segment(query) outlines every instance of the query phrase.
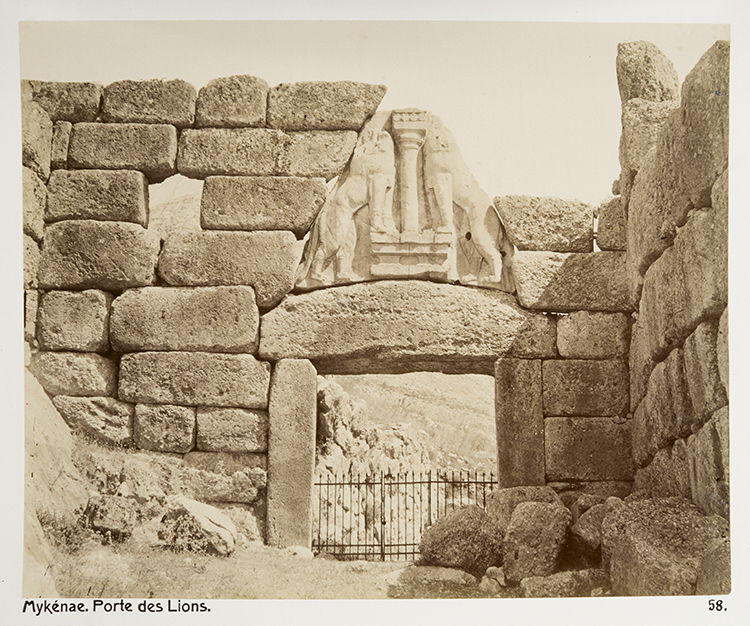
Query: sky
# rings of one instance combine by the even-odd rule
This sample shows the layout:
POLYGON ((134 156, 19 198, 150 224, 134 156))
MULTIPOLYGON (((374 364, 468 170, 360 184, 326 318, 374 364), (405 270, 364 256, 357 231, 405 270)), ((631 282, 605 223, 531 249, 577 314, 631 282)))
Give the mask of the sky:
MULTIPOLYGON (((435 112, 455 135, 466 162, 488 195, 512 194, 555 196, 597 204, 609 196, 612 182, 619 174, 618 154, 620 104, 615 69, 617 42, 644 39, 652 41, 673 61, 681 81, 716 39, 729 39, 729 26, 713 25, 530 23, 484 22, 336 22, 163 21, 159 22, 27 22, 20 24, 21 78, 45 80, 110 82, 123 79, 182 78, 199 88, 213 78, 235 74, 262 76, 269 84, 310 80, 353 80, 385 84, 388 89, 380 109, 415 107, 435 112)), ((183 180, 176 185, 172 181, 152 190, 153 203, 195 190, 195 185, 183 180)))

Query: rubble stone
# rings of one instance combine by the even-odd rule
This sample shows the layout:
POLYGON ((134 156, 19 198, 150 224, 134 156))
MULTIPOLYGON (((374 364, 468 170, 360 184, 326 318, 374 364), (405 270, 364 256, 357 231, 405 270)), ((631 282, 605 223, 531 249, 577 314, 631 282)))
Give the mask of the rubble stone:
POLYGON ((53 403, 71 429, 103 443, 116 446, 128 446, 132 443, 133 421, 134 408, 132 404, 121 402, 111 397, 81 397, 65 395, 58 395, 53 398, 53 403))
POLYGON ((137 404, 135 408, 133 427, 134 444, 141 449, 163 452, 185 453, 190 451, 194 446, 196 425, 196 408, 173 405, 159 405, 137 404))

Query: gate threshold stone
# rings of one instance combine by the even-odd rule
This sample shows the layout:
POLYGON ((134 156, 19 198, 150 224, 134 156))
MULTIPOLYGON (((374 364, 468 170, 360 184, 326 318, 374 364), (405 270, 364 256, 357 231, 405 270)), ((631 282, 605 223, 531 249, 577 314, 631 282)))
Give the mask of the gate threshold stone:
POLYGON ((311 360, 320 374, 371 373, 398 373, 410 371, 441 371, 449 373, 473 373, 494 374, 494 360, 505 355, 523 358, 548 358, 555 355, 556 327, 554 320, 542 314, 521 309, 512 295, 492 290, 446 284, 407 280, 370 282, 324 289, 288 297, 277 307, 261 317, 260 358, 273 361, 285 358, 305 358, 311 360))

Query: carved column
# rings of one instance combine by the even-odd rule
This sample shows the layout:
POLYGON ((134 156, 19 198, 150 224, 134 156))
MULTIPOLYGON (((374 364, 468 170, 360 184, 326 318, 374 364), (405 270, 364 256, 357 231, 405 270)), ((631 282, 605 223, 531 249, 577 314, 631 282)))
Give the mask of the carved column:
POLYGON ((426 132, 427 112, 415 110, 393 111, 392 118, 392 130, 399 150, 398 169, 398 177, 402 232, 412 234, 419 234, 419 215, 417 161, 418 152, 424 141, 426 132))

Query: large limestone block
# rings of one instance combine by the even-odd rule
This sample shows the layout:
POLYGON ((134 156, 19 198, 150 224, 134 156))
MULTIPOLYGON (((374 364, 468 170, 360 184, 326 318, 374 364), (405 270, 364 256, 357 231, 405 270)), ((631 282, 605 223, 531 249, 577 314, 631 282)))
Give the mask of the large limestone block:
POLYGON ((627 219, 625 211, 625 202, 621 196, 615 196, 615 197, 601 204, 597 209, 598 217, 598 222, 596 238, 597 244, 601 250, 612 251, 621 251, 626 249, 626 227, 627 219))
POLYGON ((639 98, 635 98, 624 103, 622 109, 622 133, 620 143, 620 160, 622 168, 636 171, 640 169, 649 151, 655 146, 659 131, 668 117, 679 108, 680 104, 678 100, 655 102, 639 98))
POLYGON ((218 406, 256 408, 266 408, 268 401, 268 388, 270 376, 270 365, 249 355, 236 355, 193 352, 143 352, 123 355, 120 365, 120 399, 137 403, 218 406))
POLYGON ((23 250, 23 281, 24 289, 36 288, 38 284, 39 267, 41 260, 41 254, 39 246, 32 238, 25 234, 23 236, 24 247, 23 250))
POLYGON ((717 333, 717 360, 719 375, 725 390, 728 394, 729 386, 729 356, 728 319, 728 308, 725 309, 720 318, 717 333))
POLYGON ((614 416, 627 414, 629 377, 626 364, 619 360, 545 360, 542 367, 544 414, 548 416, 614 416))
POLYGON ((696 595, 711 596, 729 594, 731 590, 730 544, 728 539, 714 541, 711 548, 703 556, 698 570, 696 582, 696 595))
POLYGON ((625 311, 629 309, 624 254, 619 252, 573 253, 564 253, 529 251, 520 251, 515 254, 513 261, 513 272, 519 303, 525 308, 550 311, 594 310, 603 311, 625 311))
POLYGON ((201 224, 203 229, 218 230, 291 230, 300 238, 309 230, 326 197, 326 187, 324 178, 211 176, 205 179, 201 200, 201 224))
POLYGON ((47 191, 45 185, 37 175, 29 168, 23 166, 23 232, 37 242, 41 240, 43 236, 44 222, 44 213, 47 196, 47 191))
POLYGON ((634 491, 646 494, 650 497, 666 497, 677 496, 691 498, 690 481, 690 471, 688 454, 687 439, 678 439, 672 445, 657 451, 648 465, 636 471, 634 482, 634 491))
POLYGON ((22 103, 22 164, 28 167, 44 181, 48 179, 50 171, 53 124, 48 115, 37 103, 25 99, 22 103))
POLYGON ((625 357, 628 353, 629 343, 629 330, 628 317, 622 313, 614 313, 579 311, 559 318, 557 325, 557 346, 561 357, 576 359, 601 359, 625 357))
POLYGON ((133 422, 133 437, 136 447, 142 449, 163 452, 184 453, 188 452, 194 447, 196 428, 196 408, 174 405, 162 405, 136 404, 133 422))
POLYGON ((546 486, 520 486, 501 489, 492 491, 486 498, 485 509, 489 519, 501 532, 505 533, 511 520, 514 511, 518 505, 524 502, 542 502, 563 505, 562 501, 552 488, 546 486))
POLYGON ((61 82, 32 80, 28 83, 31 89, 31 95, 34 101, 42 107, 53 121, 63 120, 70 122, 93 122, 97 119, 102 93, 102 87, 99 83, 83 82, 61 82))
POLYGON ((359 130, 367 119, 374 114, 386 91, 385 85, 368 84, 350 81, 336 82, 305 82, 281 84, 269 91, 268 98, 268 110, 267 117, 269 127, 287 130, 359 130))
POLYGON ((197 127, 256 127, 265 125, 268 84, 262 79, 248 75, 233 75, 212 80, 200 89, 197 97, 195 122, 197 127))
POLYGON ((553 481, 576 480, 633 480, 633 465, 631 449, 631 431, 629 422, 615 423, 610 418, 584 417, 545 418, 545 433, 546 467, 547 479, 553 481))
POLYGON ((197 433, 196 446, 198 450, 213 452, 263 452, 267 450, 268 442, 268 415, 265 411, 234 408, 199 407, 197 411, 197 433))
POLYGON ((270 360, 285 358, 310 358, 321 373, 377 373, 427 370, 463 373, 492 373, 495 360, 502 355, 536 358, 554 355, 555 331, 554 322, 545 316, 525 311, 518 307, 513 297, 502 292, 421 281, 380 281, 332 288, 287 297, 278 307, 262 316, 259 355, 270 360))
POLYGON ((44 388, 51 395, 84 396, 109 396, 114 395, 117 389, 117 365, 112 361, 98 354, 65 352, 37 352, 32 357, 30 368, 44 388))
POLYGON ((52 289, 69 288, 75 289, 96 288, 117 291, 131 287, 148 285, 154 282, 156 264, 160 246, 159 236, 138 225, 126 222, 104 222, 89 220, 69 220, 50 225, 46 228, 43 251, 39 269, 39 287, 52 289))
POLYGON ((63 350, 83 352, 107 352, 109 348, 109 307, 112 299, 110 294, 97 290, 83 291, 49 291, 41 295, 39 307, 37 337, 42 350, 63 350))
POLYGON ((264 307, 275 305, 292 289, 295 274, 301 252, 300 246, 292 233, 283 231, 238 232, 225 231, 178 233, 167 238, 159 258, 159 273, 167 284, 196 286, 249 285, 255 289, 258 305, 264 307))
POLYGON ((683 348, 684 364, 688 390, 689 391, 695 419, 701 422, 705 421, 717 410, 727 404, 727 397, 720 376, 717 347, 718 322, 714 320, 701 323, 685 341, 683 348))
POLYGON ((278 547, 297 546, 310 547, 312 530, 312 495, 316 448, 317 378, 315 368, 307 360, 283 359, 276 364, 272 378, 268 413, 269 417, 267 511, 267 536, 269 544, 278 547))
POLYGON ((656 102, 675 99, 679 98, 677 73, 672 63, 653 43, 645 41, 619 42, 617 49, 617 77, 621 100, 624 103, 633 98, 640 98, 656 102))
POLYGON ((176 172, 175 162, 177 154, 177 132, 175 126, 162 124, 145 124, 133 123, 121 124, 79 123, 74 124, 70 141, 68 159, 69 167, 77 169, 128 169, 142 171, 151 183, 159 183, 176 172))
POLYGON ((53 398, 53 403, 73 431, 81 433, 100 442, 120 446, 129 446, 132 442, 132 428, 134 408, 132 404, 121 402, 111 397, 77 397, 66 395, 58 395, 53 398))
POLYGON ((242 352, 254 352, 257 347, 259 318, 253 288, 240 287, 202 287, 194 288, 150 287, 126 291, 112 302, 112 315, 110 323, 110 337, 113 349, 119 352, 131 352, 147 350, 171 351, 242 352))
POLYGON ((194 86, 182 80, 163 80, 153 79, 139 81, 125 80, 112 83, 104 87, 101 117, 106 122, 161 124, 171 124, 179 128, 192 125, 195 117, 196 93, 194 86))
POLYGON ((630 395, 630 409, 632 413, 644 397, 647 389, 649 377, 655 365, 655 361, 651 355, 646 331, 641 320, 637 319, 631 328, 631 335, 629 357, 630 395))
POLYGON ((728 429, 728 410, 724 408, 718 412, 697 432, 687 439, 687 458, 689 470, 690 497, 705 514, 716 514, 728 519, 729 513, 728 440, 726 436, 728 429))
POLYGON ((519 250, 537 250, 559 252, 591 252, 593 248, 593 207, 582 202, 568 201, 552 197, 536 197, 511 195, 495 197, 494 203, 511 241, 519 250))
POLYGON ((72 132, 72 123, 65 121, 58 121, 54 123, 51 148, 51 169, 66 169, 67 165, 69 145, 72 132))
POLYGON ((292 176, 321 177, 329 180, 340 173, 352 154, 357 140, 357 134, 352 131, 310 131, 288 133, 289 140, 287 148, 280 156, 278 168, 278 174, 292 176))
POLYGON ((148 226, 148 182, 142 173, 128 170, 58 170, 51 174, 48 186, 48 199, 45 217, 48 222, 73 219, 88 219, 110 221, 133 222, 144 226, 148 226))

